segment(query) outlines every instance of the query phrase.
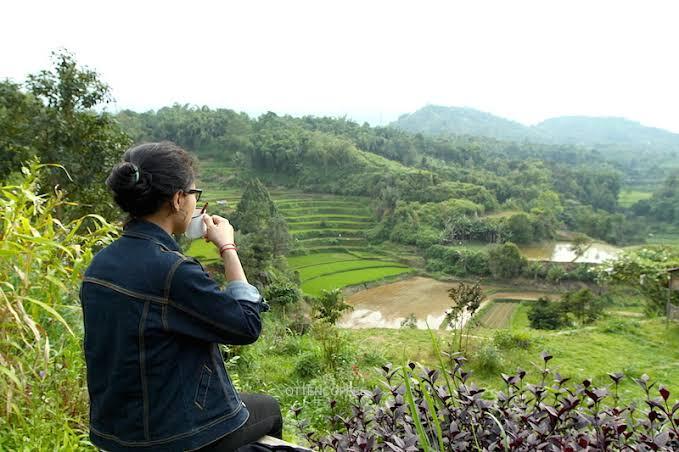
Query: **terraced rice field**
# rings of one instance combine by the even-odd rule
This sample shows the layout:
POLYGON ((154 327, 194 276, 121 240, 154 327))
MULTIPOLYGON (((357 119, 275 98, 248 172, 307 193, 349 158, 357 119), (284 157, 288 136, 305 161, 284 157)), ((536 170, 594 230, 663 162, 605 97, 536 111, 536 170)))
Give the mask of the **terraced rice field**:
MULTIPOLYGON (((412 252, 394 245, 378 250, 371 248, 365 238, 365 232, 376 225, 371 211, 369 198, 306 193, 294 190, 269 188, 270 194, 277 208, 285 218, 293 240, 288 261, 291 268, 299 272, 302 290, 311 295, 319 295, 323 289, 329 290, 383 279, 413 271, 403 259, 418 259, 412 252)), ((203 199, 229 212, 236 207, 241 195, 237 190, 216 188, 208 184, 202 184, 204 188, 203 199)), ((217 262, 219 258, 215 247, 201 240, 194 240, 186 253, 198 258, 203 262, 217 262)), ((217 170, 210 167, 211 172, 217 170)))
POLYGON ((346 271, 332 274, 326 275, 321 278, 316 278, 302 283, 302 290, 306 293, 313 295, 320 295, 321 291, 361 284, 379 280, 411 272, 408 267, 394 266, 384 266, 384 267, 346 271))
POLYGON ((372 281, 409 272, 412 271, 409 267, 391 260, 384 256, 374 255, 363 257, 347 253, 324 253, 320 252, 307 255, 290 257, 288 261, 292 268, 299 272, 302 290, 311 295, 319 295, 323 289, 327 290, 335 288, 340 288, 372 281))

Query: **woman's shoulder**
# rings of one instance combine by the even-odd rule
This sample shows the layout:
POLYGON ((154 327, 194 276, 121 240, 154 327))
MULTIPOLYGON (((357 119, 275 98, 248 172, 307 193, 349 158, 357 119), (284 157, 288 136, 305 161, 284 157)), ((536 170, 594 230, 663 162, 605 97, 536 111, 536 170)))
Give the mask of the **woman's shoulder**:
POLYGON ((167 248, 147 240, 131 240, 125 237, 121 236, 98 251, 93 257, 85 272, 85 276, 97 272, 114 273, 118 271, 128 271, 132 269, 143 269, 146 273, 150 267, 159 272, 167 271, 173 266, 187 260, 196 261, 193 257, 187 256, 180 251, 167 248))

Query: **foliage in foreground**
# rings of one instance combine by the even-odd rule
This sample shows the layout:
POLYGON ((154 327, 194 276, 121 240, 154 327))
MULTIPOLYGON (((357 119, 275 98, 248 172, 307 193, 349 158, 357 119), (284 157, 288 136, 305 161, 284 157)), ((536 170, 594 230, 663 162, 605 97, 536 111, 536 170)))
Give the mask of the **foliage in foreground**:
MULTIPOLYGON (((393 367, 390 363, 382 367, 384 389, 376 386, 373 391, 363 390, 355 392, 351 416, 335 415, 333 419, 336 433, 323 437, 309 430, 304 419, 297 424, 311 445, 319 450, 391 451, 474 450, 564 451, 601 450, 669 451, 679 449, 679 401, 671 406, 669 390, 661 386, 657 390, 646 375, 634 380, 646 393, 646 407, 642 409, 633 404, 620 406, 618 396, 618 386, 624 377, 622 373, 610 374, 611 385, 596 388, 589 379, 577 384, 569 384, 569 379, 551 371, 547 366, 552 356, 546 353, 542 354, 544 364, 541 383, 533 385, 525 382, 526 371, 519 369, 512 375, 501 374, 507 388, 492 399, 483 399, 485 390, 469 382, 469 373, 464 369, 465 357, 438 353, 438 346, 432 335, 437 353, 441 356, 439 369, 432 369, 410 362, 405 366, 393 367), (444 357, 450 361, 444 365, 444 357)), ((301 409, 293 408, 294 415, 298 416, 301 409)))
POLYGON ((85 371, 80 348, 80 328, 82 324, 77 297, 77 288, 82 273, 91 260, 95 248, 111 242, 116 230, 98 215, 88 215, 64 224, 53 216, 57 209, 70 207, 73 203, 66 202, 58 189, 52 194, 42 194, 38 181, 46 166, 33 163, 24 168, 18 184, 0 186, 0 320, 0 403, 0 449, 19 450, 29 445, 32 450, 55 447, 73 449, 85 438, 87 429, 83 417, 88 412, 84 378, 85 371))

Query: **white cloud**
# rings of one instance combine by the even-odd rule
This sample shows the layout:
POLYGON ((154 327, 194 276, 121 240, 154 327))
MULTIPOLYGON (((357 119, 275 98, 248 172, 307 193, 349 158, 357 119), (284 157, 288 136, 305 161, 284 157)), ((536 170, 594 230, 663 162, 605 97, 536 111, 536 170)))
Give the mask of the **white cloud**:
POLYGON ((474 107, 530 124, 551 116, 572 114, 621 116, 679 132, 679 65, 674 48, 679 36, 676 2, 574 1, 380 2, 294 2, 122 1, 104 4, 100 2, 43 2, 3 1, 2 48, 0 62, 0 75, 22 80, 26 74, 49 66, 48 53, 61 45, 73 51, 80 62, 98 70, 113 88, 118 108, 149 109, 177 102, 226 107, 249 112, 268 111, 335 115, 346 114, 353 118, 387 121, 429 103, 474 107))

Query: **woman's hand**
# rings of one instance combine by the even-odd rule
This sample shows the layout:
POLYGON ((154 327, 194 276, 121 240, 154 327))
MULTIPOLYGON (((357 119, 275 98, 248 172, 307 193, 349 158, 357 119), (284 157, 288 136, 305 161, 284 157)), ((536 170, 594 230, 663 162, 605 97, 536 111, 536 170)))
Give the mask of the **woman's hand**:
POLYGON ((220 216, 216 215, 203 214, 202 217, 207 229, 206 233, 204 237, 207 241, 211 242, 219 248, 228 243, 234 243, 234 231, 233 227, 228 220, 220 216))

